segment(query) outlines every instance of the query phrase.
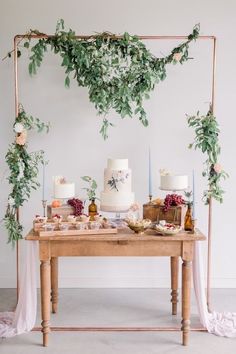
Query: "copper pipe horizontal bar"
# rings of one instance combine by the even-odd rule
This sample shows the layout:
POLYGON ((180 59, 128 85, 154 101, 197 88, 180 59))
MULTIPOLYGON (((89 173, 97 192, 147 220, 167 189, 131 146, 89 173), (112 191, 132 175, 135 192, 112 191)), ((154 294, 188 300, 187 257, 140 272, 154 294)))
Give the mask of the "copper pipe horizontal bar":
MULTIPOLYGON (((149 35, 151 36, 145 35, 140 35, 142 36, 137 35, 138 38, 142 40, 151 40, 164 39, 168 39, 172 40, 179 39, 187 40, 188 38, 188 36, 165 36, 149 35)), ((31 37, 30 38, 38 39, 36 38, 51 38, 55 37, 55 35, 37 34, 33 34, 29 36, 31 37)), ((76 35, 78 36, 74 36, 78 39, 85 39, 94 38, 97 36, 95 35, 76 35)), ((203 36, 198 36, 197 40, 198 39, 216 39, 216 37, 212 35, 204 35, 206 36, 201 35, 203 36)), ((26 34, 24 35, 19 34, 14 37, 17 39, 21 39, 29 37, 26 34)), ((123 38, 123 36, 119 35, 115 36, 111 35, 111 37, 113 37, 119 39, 123 38)))
MULTIPOLYGON (((57 326, 53 326, 49 328, 51 329, 49 330, 58 332, 61 331, 69 332, 69 331, 73 332, 77 331, 78 332, 157 332, 172 331, 170 332, 177 331, 181 331, 181 327, 71 327, 57 326)), ((190 331, 199 331, 204 332, 208 331, 204 328, 202 327, 192 328, 191 327, 190 331)), ((34 331, 40 331, 43 329, 40 327, 35 327, 31 330, 34 331)))

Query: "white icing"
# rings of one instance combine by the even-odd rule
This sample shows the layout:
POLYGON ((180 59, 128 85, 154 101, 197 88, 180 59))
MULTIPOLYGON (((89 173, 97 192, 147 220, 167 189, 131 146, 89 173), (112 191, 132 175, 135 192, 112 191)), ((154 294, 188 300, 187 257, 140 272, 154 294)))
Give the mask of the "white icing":
POLYGON ((63 199, 67 199, 71 198, 75 196, 75 184, 73 183, 55 183, 54 186, 54 198, 63 199))
POLYGON ((187 189, 188 187, 188 176, 186 175, 161 175, 160 178, 160 189, 165 190, 174 191, 187 189))
POLYGON ((128 159, 108 159, 107 166, 108 169, 115 170, 123 170, 128 169, 128 159))
POLYGON ((119 193, 102 192, 101 195, 101 210, 106 211, 114 212, 119 211, 127 211, 131 205, 132 204, 134 203, 134 193, 130 192, 131 193, 123 193, 117 192, 119 193))

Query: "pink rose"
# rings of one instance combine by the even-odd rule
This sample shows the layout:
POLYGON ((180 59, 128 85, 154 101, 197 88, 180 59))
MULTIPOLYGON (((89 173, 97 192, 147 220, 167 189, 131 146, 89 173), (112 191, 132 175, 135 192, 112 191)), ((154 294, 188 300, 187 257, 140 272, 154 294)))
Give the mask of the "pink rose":
POLYGON ((25 130, 21 133, 20 133, 17 135, 15 140, 16 144, 21 145, 23 145, 21 146, 25 145, 27 136, 27 131, 25 130))
POLYGON ((181 60, 182 56, 182 53, 178 52, 179 53, 174 53, 173 58, 173 59, 177 61, 177 62, 181 60))
POLYGON ((216 173, 220 173, 222 171, 222 167, 219 163, 215 163, 217 164, 214 164, 214 169, 216 173))

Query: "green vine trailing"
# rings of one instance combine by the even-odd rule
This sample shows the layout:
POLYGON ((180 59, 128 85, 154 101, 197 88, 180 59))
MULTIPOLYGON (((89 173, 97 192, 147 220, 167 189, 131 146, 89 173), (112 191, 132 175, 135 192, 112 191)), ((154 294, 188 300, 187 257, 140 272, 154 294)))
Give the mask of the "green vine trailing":
POLYGON ((198 112, 193 116, 187 116, 187 120, 189 127, 192 127, 195 131, 195 138, 193 143, 189 145, 190 149, 194 147, 196 149, 200 149, 203 154, 207 154, 207 159, 204 164, 205 164, 205 168, 202 173, 203 177, 207 177, 208 181, 208 190, 204 191, 203 199, 207 205, 210 198, 213 198, 221 203, 223 202, 223 196, 224 192, 221 187, 221 180, 226 178, 229 175, 224 171, 219 163, 219 157, 221 150, 218 137, 220 132, 218 123, 210 108, 207 115, 202 115, 198 112))
MULTIPOLYGON (((144 99, 148 99, 151 91, 155 88, 155 85, 166 78, 166 68, 167 64, 183 63, 190 59, 188 51, 190 42, 197 39, 200 29, 199 25, 196 25, 186 41, 173 49, 170 54, 162 58, 158 58, 151 53, 137 36, 131 36, 126 32, 123 36, 119 37, 107 32, 84 38, 78 39, 75 33, 72 29, 64 31, 64 20, 59 20, 56 27, 55 35, 49 37, 37 39, 37 43, 32 46, 31 43, 34 34, 43 34, 37 30, 31 30, 23 37, 23 46, 30 51, 29 60, 29 71, 30 75, 35 75, 43 61, 45 52, 49 49, 55 53, 61 56, 62 60, 61 66, 65 69, 65 86, 69 88, 71 78, 76 80, 79 86, 88 87, 89 97, 90 101, 94 104, 98 114, 103 116, 103 122, 100 132, 105 140, 108 137, 107 132, 108 128, 113 125, 107 118, 107 114, 113 109, 123 118, 137 116, 138 118, 145 127, 149 124, 143 104, 144 99)), ((18 57, 22 54, 18 49, 18 57)), ((7 56, 12 56, 10 51, 7 56)))
POLYGON ((27 150, 27 132, 34 129, 40 132, 46 130, 48 133, 49 125, 42 122, 37 118, 34 118, 26 114, 22 106, 20 106, 18 115, 15 120, 13 128, 16 135, 14 143, 10 145, 6 155, 6 159, 10 172, 8 179, 11 189, 8 199, 8 205, 4 219, 4 223, 8 233, 8 242, 14 245, 15 241, 22 238, 23 227, 18 220, 17 215, 17 210, 26 201, 30 198, 31 191, 36 189, 39 185, 37 179, 39 164, 43 162, 43 151, 31 152, 30 154, 27 150))

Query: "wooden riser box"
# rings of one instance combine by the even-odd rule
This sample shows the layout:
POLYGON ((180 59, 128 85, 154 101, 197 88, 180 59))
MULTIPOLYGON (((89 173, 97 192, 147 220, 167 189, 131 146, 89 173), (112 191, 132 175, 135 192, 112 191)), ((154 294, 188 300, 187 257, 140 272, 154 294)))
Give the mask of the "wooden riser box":
POLYGON ((54 208, 50 205, 48 205, 47 208, 47 216, 50 220, 56 214, 61 215, 63 217, 63 221, 65 221, 67 220, 67 216, 70 215, 74 214, 74 208, 71 206, 67 205, 63 205, 60 207, 54 208))
POLYGON ((149 219, 153 222, 158 222, 161 220, 166 220, 166 222, 170 223, 174 223, 175 225, 179 225, 183 226, 184 224, 184 217, 186 212, 186 208, 185 206, 181 206, 171 207, 170 208, 166 213, 164 210, 164 206, 157 205, 157 204, 148 203, 143 205, 143 218, 145 218, 149 219))

